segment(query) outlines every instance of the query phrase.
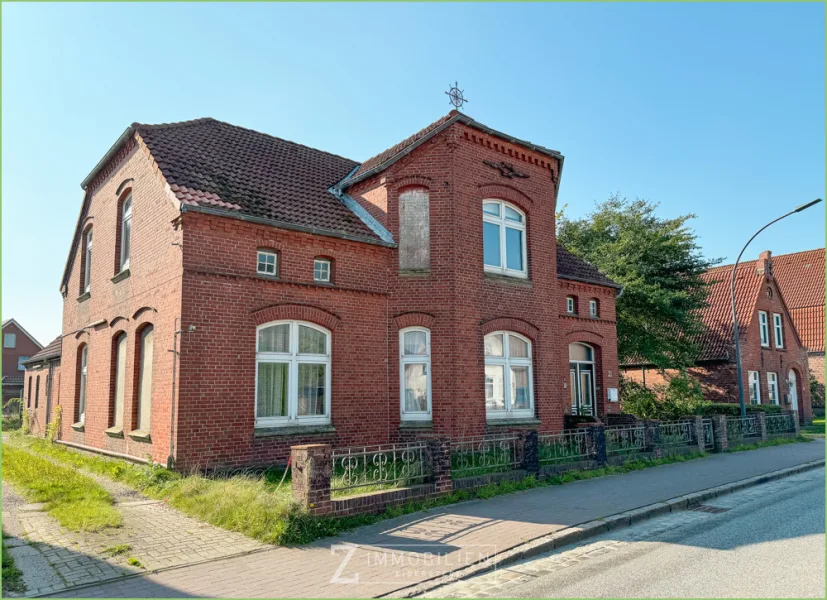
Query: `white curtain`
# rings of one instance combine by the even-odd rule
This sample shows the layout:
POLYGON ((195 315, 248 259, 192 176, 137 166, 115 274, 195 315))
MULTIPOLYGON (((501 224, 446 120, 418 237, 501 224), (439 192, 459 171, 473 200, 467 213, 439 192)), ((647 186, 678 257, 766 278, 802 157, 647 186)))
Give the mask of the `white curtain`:
POLYGON ((287 415, 287 399, 288 363, 280 363, 258 362, 258 371, 257 417, 281 417, 287 415))

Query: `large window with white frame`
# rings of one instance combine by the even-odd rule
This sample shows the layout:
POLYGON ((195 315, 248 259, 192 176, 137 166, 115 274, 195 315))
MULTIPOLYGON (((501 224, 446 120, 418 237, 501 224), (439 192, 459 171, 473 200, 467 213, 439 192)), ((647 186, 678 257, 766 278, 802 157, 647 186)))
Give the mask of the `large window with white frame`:
POLYGON ((317 325, 301 321, 279 321, 260 325, 257 330, 256 364, 255 427, 267 427, 297 425, 317 425, 330 423, 331 353, 331 335, 329 331, 317 325))
POLYGON ((488 419, 510 418, 529 418, 534 416, 533 381, 531 342, 526 338, 513 332, 497 331, 486 335, 484 339, 485 385, 486 411, 488 419))
POLYGON ((401 415, 402 420, 431 420, 432 416, 431 381, 431 355, 430 332, 427 328, 419 327, 411 327, 400 330, 399 336, 400 350, 400 381, 401 415))
POLYGON ((769 347, 769 333, 768 316, 767 312, 763 311, 759 311, 759 320, 760 342, 761 346, 765 347, 769 347))
POLYGON ((773 319, 774 341, 776 348, 784 348, 784 343, 783 324, 782 315, 777 313, 773 313, 773 319))
POLYGON ((759 372, 755 371, 748 371, 749 391, 749 398, 750 404, 761 404, 760 385, 760 379, 759 372))
POLYGON ((526 214, 509 203, 499 200, 483 200, 483 229, 484 271, 525 278, 527 277, 526 226, 526 214))
POLYGON ((778 380, 777 373, 773 372, 767 372, 768 395, 769 403, 775 405, 779 404, 779 397, 778 380))
POLYGON ((122 206, 121 225, 120 264, 120 272, 128 269, 130 265, 130 258, 132 219, 132 196, 131 192, 123 202, 122 206))

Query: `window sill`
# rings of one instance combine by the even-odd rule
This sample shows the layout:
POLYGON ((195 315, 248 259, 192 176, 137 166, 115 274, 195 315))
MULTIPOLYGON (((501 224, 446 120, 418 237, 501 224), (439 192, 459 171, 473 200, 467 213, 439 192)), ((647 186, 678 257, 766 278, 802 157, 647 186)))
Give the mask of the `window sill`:
POLYGON ((402 419, 400 423, 400 429, 433 429, 433 420, 406 420, 402 419))
POLYGON ((274 274, 269 274, 261 273, 257 272, 256 275, 257 278, 268 281, 279 281, 281 280, 279 276, 274 274))
POLYGON ((111 280, 112 283, 117 283, 121 281, 130 277, 131 273, 129 268, 126 268, 114 276, 111 280))
POLYGON ((527 425, 532 425, 534 426, 542 424, 540 420, 536 418, 514 417, 504 417, 500 418, 487 418, 486 422, 486 426, 504 426, 527 425))
POLYGON ((77 302, 80 303, 84 302, 90 298, 91 296, 91 292, 86 292, 77 298, 77 302))
POLYGON ((336 432, 335 426, 329 425, 307 425, 287 426, 265 427, 256 427, 254 431, 254 438, 276 437, 283 436, 306 435, 319 435, 332 433, 336 432))
POLYGON ((129 437, 136 441, 151 443, 151 437, 149 431, 143 430, 135 430, 128 433, 129 437))
POLYGON ((78 422, 71 425, 72 429, 76 431, 83 432, 85 431, 85 423, 83 422, 78 422))
POLYGON ((514 275, 509 275, 490 272, 484 272, 484 279, 491 282, 508 284, 528 288, 532 288, 533 286, 532 282, 527 278, 514 275))
POLYGON ((419 277, 423 278, 430 277, 431 273, 431 269, 399 269, 398 275, 404 277, 419 277))
POLYGON ((114 427, 104 430, 104 432, 107 436, 115 438, 124 438, 123 428, 119 427, 114 427))

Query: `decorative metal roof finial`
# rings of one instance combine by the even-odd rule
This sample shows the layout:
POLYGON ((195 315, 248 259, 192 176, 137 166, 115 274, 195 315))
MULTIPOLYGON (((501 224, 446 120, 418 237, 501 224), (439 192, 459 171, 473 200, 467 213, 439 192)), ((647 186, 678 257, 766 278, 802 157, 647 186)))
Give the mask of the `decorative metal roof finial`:
POLYGON ((445 92, 449 97, 449 101, 457 110, 461 109, 464 104, 469 101, 463 96, 463 90, 458 89, 458 84, 459 83, 455 82, 454 86, 450 87, 449 91, 445 92))

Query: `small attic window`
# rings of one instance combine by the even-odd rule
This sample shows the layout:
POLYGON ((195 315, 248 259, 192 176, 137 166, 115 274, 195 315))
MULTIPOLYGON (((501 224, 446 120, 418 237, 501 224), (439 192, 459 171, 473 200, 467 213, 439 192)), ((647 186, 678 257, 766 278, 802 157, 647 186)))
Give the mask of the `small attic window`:
POLYGON ((257 250, 257 273, 265 275, 276 276, 278 271, 278 256, 275 252, 264 250, 257 250))

